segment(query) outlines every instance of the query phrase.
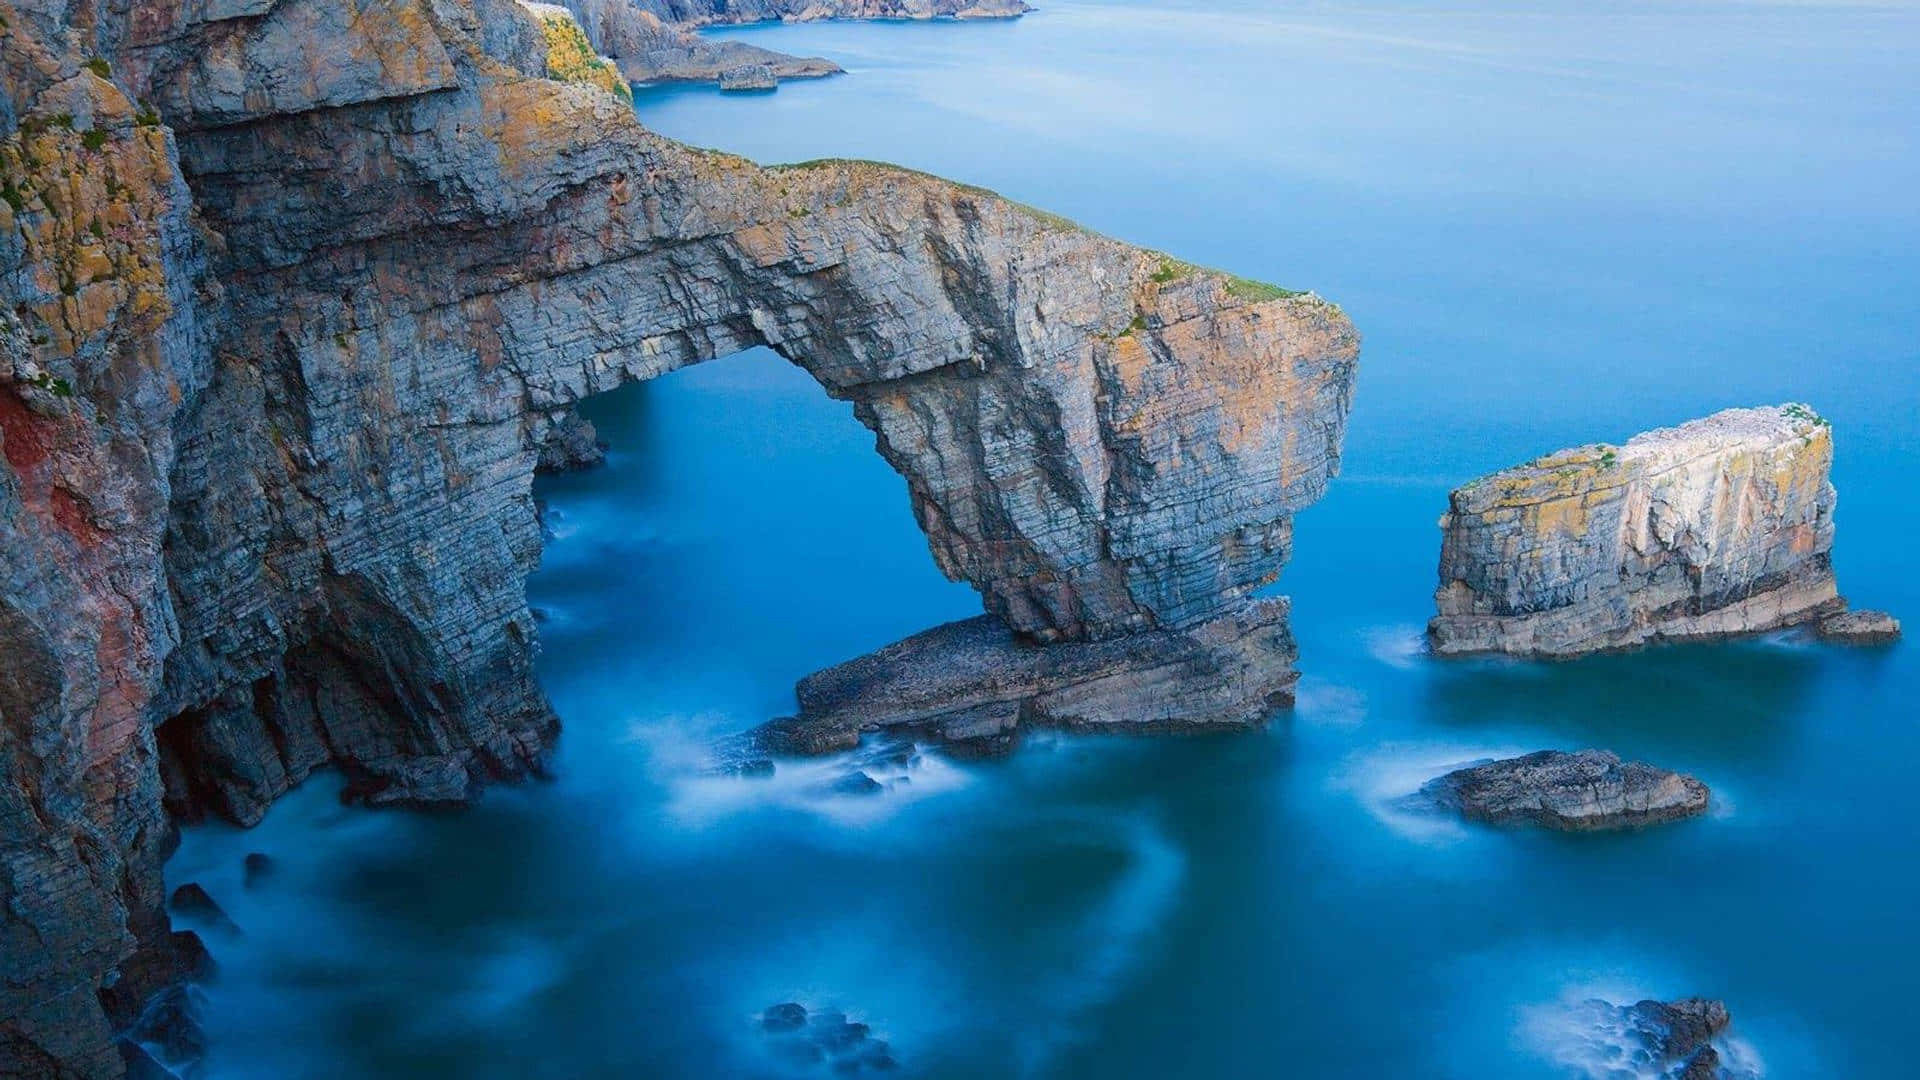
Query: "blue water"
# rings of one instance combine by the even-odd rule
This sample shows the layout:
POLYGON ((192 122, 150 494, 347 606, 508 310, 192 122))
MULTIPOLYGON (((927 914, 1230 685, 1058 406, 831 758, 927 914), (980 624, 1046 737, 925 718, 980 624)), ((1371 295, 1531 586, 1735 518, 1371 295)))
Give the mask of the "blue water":
POLYGON ((777 1000, 840 1008, 872 1025, 912 1077, 1610 1077, 1568 1002, 1706 993, 1729 1003, 1741 1042, 1772 1078, 1913 1076, 1906 1026, 1919 958, 1917 650, 1839 651, 1790 636, 1552 665, 1434 662, 1421 653, 1446 489, 1472 475, 1564 445, 1625 435, 1728 406, 1806 399, 1836 426, 1840 582, 1855 601, 1920 618, 1911 503, 1920 417, 1920 9, 1809 3, 1054 3, 1018 22, 822 24, 726 31, 772 48, 836 58, 848 75, 745 98, 701 90, 643 91, 637 109, 657 131, 771 162, 840 155, 891 160, 993 187, 1120 237, 1338 300, 1366 335, 1344 476, 1297 524, 1297 556, 1279 586, 1293 596, 1304 671, 1299 707, 1262 734, 1198 739, 1040 738, 1001 764, 926 759, 880 797, 827 795, 836 763, 791 763, 763 782, 702 777, 701 742, 788 710, 796 677, 978 607, 971 590, 938 577, 894 477, 848 410, 768 353, 749 353, 606 396, 588 409, 615 446, 607 469, 543 484, 556 534, 530 589, 546 620, 541 674, 566 724, 554 782, 498 791, 468 814, 419 815, 340 808, 326 780, 293 794, 255 830, 192 829, 169 877, 204 882, 246 931, 212 943, 226 973, 212 992, 213 1077, 677 1077, 822 1075, 772 1058, 754 1017, 777 1000), (1711 816, 1629 836, 1574 837, 1471 829, 1393 812, 1391 801, 1450 763, 1494 753, 1594 745, 1696 773, 1717 793, 1711 816), (241 853, 271 852, 281 872, 254 890, 239 885, 241 853))

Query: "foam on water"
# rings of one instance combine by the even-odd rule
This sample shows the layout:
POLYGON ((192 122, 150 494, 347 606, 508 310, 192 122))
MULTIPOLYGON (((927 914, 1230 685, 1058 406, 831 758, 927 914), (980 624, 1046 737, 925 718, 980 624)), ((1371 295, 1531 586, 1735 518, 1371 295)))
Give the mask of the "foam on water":
POLYGON ((1471 835, 1466 826, 1453 816, 1409 806, 1407 800, 1427 782, 1450 771, 1483 761, 1517 756, 1529 751, 1512 747, 1386 743, 1354 754, 1330 782, 1332 789, 1352 794, 1379 822, 1403 837, 1425 844, 1452 844, 1471 835))
POLYGON ((876 765, 861 751, 810 759, 783 759, 776 762, 772 776, 731 776, 700 772, 683 773, 671 782, 667 811, 674 821, 686 828, 704 829, 736 817, 769 809, 803 814, 843 827, 861 829, 892 818, 915 804, 966 788, 972 779, 967 770, 923 748, 912 765, 876 765), (878 791, 847 791, 837 785, 859 772, 881 785, 878 791))
MULTIPOLYGON (((1554 1001, 1525 1006, 1515 1035, 1523 1048, 1559 1069, 1562 1075, 1588 1080, 1671 1080, 1678 1071, 1675 1063, 1655 1061, 1635 1033, 1624 1010, 1636 1002, 1651 998, 1664 1000, 1643 985, 1624 980, 1612 980, 1569 987, 1554 1001)), ((1729 1032, 1712 1042, 1720 1055, 1724 1075, 1735 1080, 1759 1080, 1766 1075, 1761 1057, 1751 1044, 1729 1032)))
POLYGON ((1179 897, 1186 869, 1185 855, 1158 824, 1143 814, 1089 819, 1085 825, 1108 834, 1131 857, 1127 871, 1083 921, 1084 963, 1050 989, 1046 1000, 1053 1011, 1045 1023, 1034 1025, 1020 1054, 1021 1076, 1041 1075, 1060 1050, 1087 1036, 1085 1015, 1113 998, 1142 961, 1157 930, 1179 897))
POLYGON ((1342 728, 1350 728, 1363 724, 1367 717, 1367 697, 1361 690, 1312 675, 1304 675, 1296 686, 1294 707, 1291 715, 1295 723, 1342 728))
POLYGON ((1413 670, 1425 660, 1428 654, 1424 626, 1402 625, 1374 627, 1364 633, 1368 654, 1380 662, 1398 670, 1413 670))

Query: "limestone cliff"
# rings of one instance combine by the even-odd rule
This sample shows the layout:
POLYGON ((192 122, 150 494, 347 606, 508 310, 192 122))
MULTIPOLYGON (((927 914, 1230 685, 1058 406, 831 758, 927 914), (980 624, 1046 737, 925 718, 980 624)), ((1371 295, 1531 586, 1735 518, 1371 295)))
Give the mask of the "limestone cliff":
POLYGON ((317 767, 336 765, 367 802, 461 802, 483 781, 537 772, 557 725, 530 672, 534 633, 522 586, 540 551, 529 482, 550 431, 582 396, 763 343, 801 364, 875 432, 877 448, 904 476, 941 568, 978 586, 989 609, 1030 642, 1188 631, 1231 618, 1286 559, 1290 513, 1319 494, 1337 463, 1357 344, 1333 306, 1187 267, 970 188, 885 166, 839 161, 771 169, 652 136, 607 89, 546 79, 551 42, 531 13, 511 0, 145 0, 100 7, 0 0, 0 765, 0 1075, 118 1076, 112 1033, 193 951, 169 933, 158 890, 174 819, 212 812, 245 823, 317 767))
POLYGON ((1621 446, 1595 445, 1565 450, 1455 489, 1444 517, 1437 616, 1429 626, 1431 644, 1441 654, 1484 652, 1564 656, 1670 640, 1714 638, 1812 621, 1841 607, 1829 557, 1833 541, 1832 434, 1828 423, 1804 405, 1738 409, 1635 437, 1621 446))

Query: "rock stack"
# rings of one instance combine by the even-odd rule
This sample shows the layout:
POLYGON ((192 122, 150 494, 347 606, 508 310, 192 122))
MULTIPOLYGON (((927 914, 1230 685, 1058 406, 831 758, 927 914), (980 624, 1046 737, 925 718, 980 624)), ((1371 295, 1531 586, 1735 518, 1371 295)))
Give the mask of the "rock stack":
POLYGON ((1729 410, 1673 428, 1644 433, 1619 446, 1597 444, 1564 450, 1455 489, 1444 517, 1436 616, 1429 625, 1430 644, 1438 654, 1494 653, 1562 657, 1666 641, 1712 639, 1814 622, 1844 610, 1832 569, 1834 490, 1828 478, 1834 446, 1828 422, 1803 404, 1729 410))

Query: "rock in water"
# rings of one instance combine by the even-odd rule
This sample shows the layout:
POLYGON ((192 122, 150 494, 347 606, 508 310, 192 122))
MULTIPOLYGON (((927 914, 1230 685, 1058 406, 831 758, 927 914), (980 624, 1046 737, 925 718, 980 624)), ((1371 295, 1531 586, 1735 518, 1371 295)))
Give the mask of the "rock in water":
POLYGON ((763 1012, 762 1021, 763 1028, 768 1031, 779 1032, 795 1031, 804 1026, 807 1020, 807 1010, 797 1003, 788 1002, 770 1006, 763 1012))
POLYGON ((1886 612, 1870 610, 1850 610, 1823 618, 1816 624, 1816 632, 1821 639, 1844 644, 1863 645, 1877 645, 1893 643, 1901 637, 1901 627, 1899 621, 1886 612))
POLYGON ((256 887, 272 877, 276 869, 276 864, 272 857, 262 852, 250 852, 243 857, 243 887, 250 889, 256 887))
MULTIPOLYGON (((234 5, 132 0, 103 19, 88 5, 42 5, 0 33, 0 415, 0 756, 18 765, 13 800, 2 805, 0 1071, 110 1075, 124 1066, 113 1039, 182 954, 167 926, 162 868, 176 819, 217 816, 247 825, 318 768, 340 767, 353 798, 384 805, 462 805, 485 784, 539 773, 559 725, 533 674, 537 631, 523 589, 541 549, 531 481, 550 418, 595 393, 764 344, 802 367, 867 426, 902 481, 942 572, 975 585, 1011 641, 1067 643, 1061 660, 1008 660, 1015 686, 947 684, 948 705, 922 701, 948 730, 1001 730, 1023 710, 1073 720, 1243 719, 1292 677, 1284 628, 1247 600, 1284 566, 1294 512, 1317 499, 1337 470, 1359 344, 1353 325, 1332 303, 1187 265, 967 186, 873 163, 822 161, 773 169, 676 143, 642 127, 598 53, 620 51, 566 31, 564 14, 499 0, 282 0, 234 5), (109 229, 72 207, 113 207, 109 229)), ((986 14, 981 4, 936 0, 919 11, 986 14)))
POLYGON ((240 935, 241 929, 203 887, 196 883, 188 882, 176 888, 170 897, 169 906, 173 911, 204 923, 207 927, 231 935, 240 935))
POLYGON ((809 1067, 829 1069, 836 1075, 856 1075, 893 1071, 899 1066, 887 1041, 872 1038, 868 1024, 852 1021, 841 1011, 826 1008, 810 1015, 802 1005, 789 1002, 769 1007, 762 1015, 761 1028, 767 1037, 768 1049, 776 1059, 788 1065, 812 1071, 809 1067))
POLYGON ((1440 655, 1493 652, 1536 656, 1568 656, 1671 640, 1718 638, 1813 621, 1842 609, 1831 566, 1835 493, 1828 479, 1834 446, 1828 423, 1804 405, 1730 410, 1676 427, 1639 435, 1622 446, 1595 445, 1571 449, 1475 481, 1452 492, 1443 530, 1437 617, 1429 625, 1430 644, 1440 655))
POLYGON ((1721 1055, 1712 1043, 1730 1027, 1730 1013, 1722 1002, 1701 998, 1689 998, 1669 1003, 1646 999, 1623 1009, 1628 1031, 1654 1063, 1665 1068, 1665 1074, 1676 1080, 1733 1080, 1735 1075, 1722 1067, 1721 1055))
MULTIPOLYGON (((176 985, 163 990, 149 1003, 127 1033, 126 1039, 144 1051, 144 1055, 176 1074, 188 1073, 206 1055, 207 1039, 204 1027, 205 997, 203 990, 191 985, 176 985)), ((131 1062, 138 1060, 138 1056, 129 1054, 125 1057, 131 1062)))
POLYGON ((799 715, 770 722, 757 733, 759 747, 771 753, 816 754, 852 748, 864 733, 897 726, 921 732, 963 753, 990 755, 1007 751, 1025 724, 1080 730, 1153 732, 1234 729, 1256 725, 1292 700, 1296 651, 1286 623, 1288 607, 1284 598, 1249 601, 1236 612, 1188 629, 1142 632, 1109 640, 1038 645, 1012 634, 1000 620, 984 616, 939 627, 802 680, 797 689, 799 715))
POLYGON ((557 416, 540 445, 535 471, 545 474, 556 474, 593 468, 605 463, 608 444, 599 438, 595 426, 576 412, 568 409, 557 416))
POLYGON ((1562 830, 1585 831, 1625 828, 1679 819, 1704 812, 1709 803, 1709 789, 1695 778, 1638 762, 1623 763, 1617 755, 1600 749, 1575 752, 1547 751, 1467 767, 1434 779, 1421 789, 1420 797, 1477 821, 1499 824, 1534 824, 1562 830))
POLYGON ((719 88, 723 91, 735 92, 742 91, 763 91, 777 89, 777 82, 773 68, 765 64, 755 64, 724 71, 718 78, 719 88))

